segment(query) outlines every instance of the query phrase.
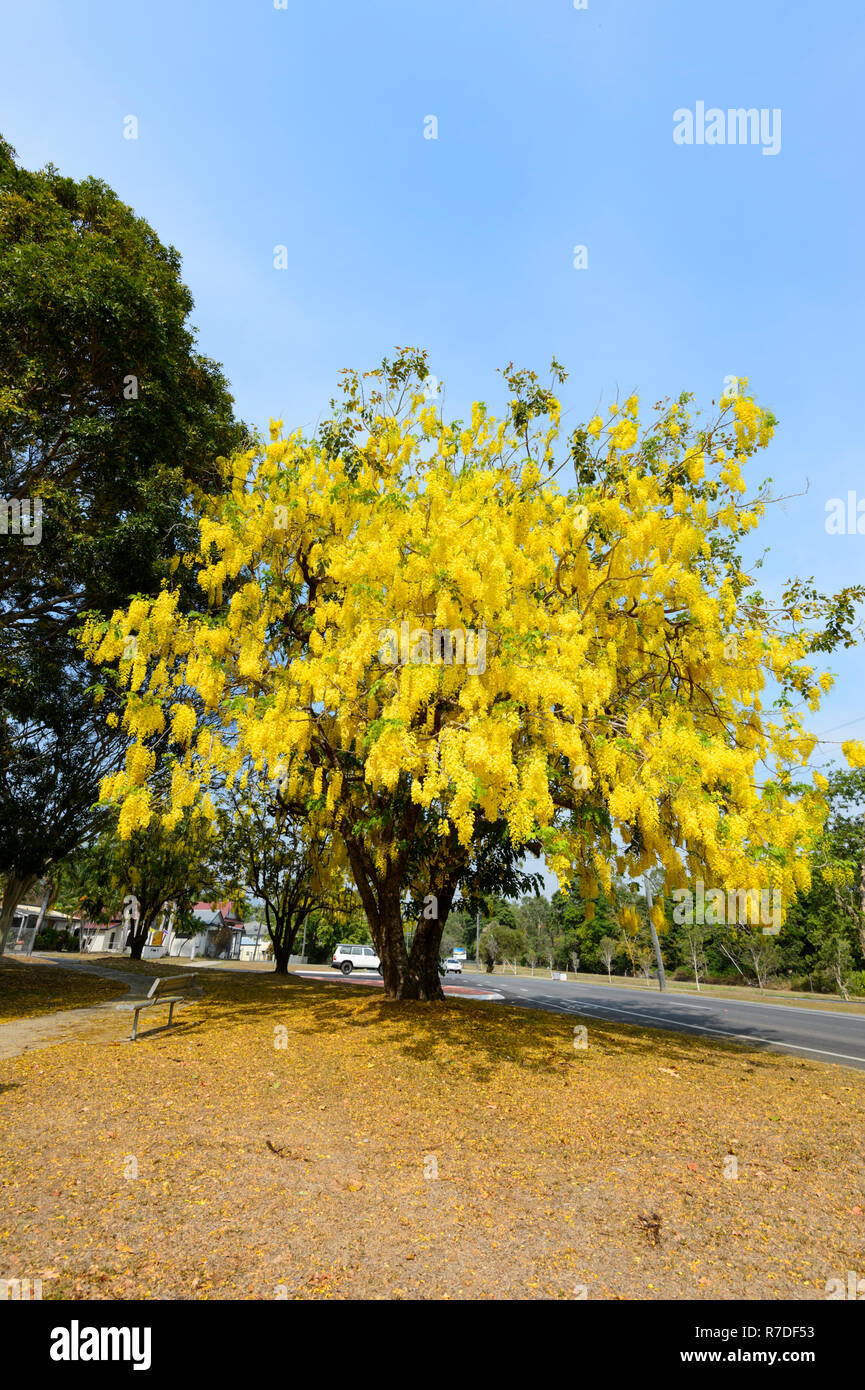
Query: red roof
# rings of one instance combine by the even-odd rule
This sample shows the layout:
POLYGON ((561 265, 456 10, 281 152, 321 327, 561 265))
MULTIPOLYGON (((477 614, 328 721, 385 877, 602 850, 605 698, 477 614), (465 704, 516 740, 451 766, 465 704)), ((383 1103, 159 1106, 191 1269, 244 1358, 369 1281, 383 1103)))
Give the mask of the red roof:
POLYGON ((208 902, 199 902, 195 904, 194 911, 220 912, 225 919, 227 923, 240 923, 242 919, 235 915, 232 901, 225 901, 216 903, 208 902))

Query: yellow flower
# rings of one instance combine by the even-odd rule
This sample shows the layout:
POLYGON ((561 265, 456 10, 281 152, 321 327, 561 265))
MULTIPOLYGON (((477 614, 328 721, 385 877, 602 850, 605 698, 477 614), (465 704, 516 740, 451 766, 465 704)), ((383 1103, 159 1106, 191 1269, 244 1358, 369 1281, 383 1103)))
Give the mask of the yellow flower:
POLYGON ((865 767, 865 743, 858 740, 850 740, 842 743, 842 752, 852 767, 856 768, 865 767))
MULTIPOLYGON (((759 505, 744 512, 726 489, 719 503, 686 413, 673 406, 651 449, 639 452, 638 396, 609 409, 610 458, 573 495, 537 464, 554 458, 559 404, 551 398, 525 440, 475 402, 471 430, 453 430, 411 378, 391 397, 381 376, 345 419, 358 449, 349 464, 297 433, 243 452, 226 469, 226 490, 201 501, 200 544, 191 561, 206 612, 181 613, 167 589, 87 628, 87 651, 117 669, 131 745, 123 767, 102 784, 127 836, 154 814, 169 827, 198 807, 208 817, 207 789, 283 768, 288 799, 304 804, 310 833, 325 837, 338 876, 351 873, 347 830, 363 825, 366 870, 386 876, 411 836, 400 820, 409 813, 444 858, 471 844, 480 817, 503 823, 516 847, 540 841, 563 886, 577 880, 588 908, 599 885, 610 893, 612 865, 623 842, 642 846, 618 870, 663 869, 673 887, 691 878, 800 890, 810 880, 809 848, 821 828, 826 802, 812 790, 761 790, 761 766, 806 767, 815 745, 795 710, 762 712, 766 686, 788 685, 816 705, 827 683, 806 667, 808 628, 791 635, 772 617, 751 631, 740 607, 739 541, 761 519, 759 505), (150 806, 154 743, 167 726, 173 754, 169 805, 150 806), (670 672, 694 673, 670 699, 670 672), (472 467, 464 468, 459 447, 471 450, 472 467), (292 522, 274 525, 278 507, 292 522), (688 625, 669 616, 689 612, 688 625)), ((722 475, 733 490, 743 485, 742 466, 769 438, 770 418, 750 397, 728 416, 737 432, 736 456, 722 475)), ((865 766, 865 744, 844 745, 856 766, 865 766)), ((631 905, 622 918, 634 932, 646 923, 631 905)), ((597 440, 606 426, 596 414, 585 429, 597 440)))
POLYGON ((616 448, 625 450, 632 447, 638 436, 638 427, 635 421, 623 419, 620 423, 611 430, 609 435, 610 441, 616 448))
POLYGON ((197 720, 194 708, 186 703, 177 703, 171 706, 172 719, 171 732, 172 739, 183 747, 187 746, 195 730, 197 720))

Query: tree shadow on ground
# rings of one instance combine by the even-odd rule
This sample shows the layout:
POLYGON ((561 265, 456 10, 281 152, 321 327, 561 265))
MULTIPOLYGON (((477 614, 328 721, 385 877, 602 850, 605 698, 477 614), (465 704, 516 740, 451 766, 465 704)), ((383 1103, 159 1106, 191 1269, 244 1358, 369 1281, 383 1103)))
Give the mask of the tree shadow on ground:
POLYGON ((537 1074, 562 1074, 587 1053, 574 1051, 574 1026, 586 1026, 589 1051, 596 1046, 609 1055, 662 1062, 674 1070, 679 1066, 725 1066, 732 1060, 755 1069, 792 1063, 813 1066, 804 1059, 774 1052, 756 1036, 752 1044, 678 1033, 674 1030, 598 1019, 595 1015, 563 1014, 481 1001, 449 999, 442 1004, 386 1000, 367 986, 333 985, 274 975, 222 978, 206 991, 204 1006, 194 1026, 230 1027, 232 1023, 271 1020, 285 1025, 292 1032, 308 1037, 338 1029, 363 1039, 364 1044, 395 1046, 406 1058, 441 1066, 443 1076, 456 1070, 484 1084, 505 1061, 537 1074), (292 1003, 302 1006, 292 1019, 292 1003))

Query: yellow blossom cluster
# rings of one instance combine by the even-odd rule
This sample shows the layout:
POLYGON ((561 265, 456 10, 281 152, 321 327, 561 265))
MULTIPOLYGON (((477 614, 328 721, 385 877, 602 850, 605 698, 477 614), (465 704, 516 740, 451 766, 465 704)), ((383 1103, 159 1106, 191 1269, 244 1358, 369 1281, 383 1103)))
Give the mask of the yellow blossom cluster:
POLYGON ((724 401, 721 420, 699 430, 681 401, 642 426, 636 395, 574 435, 586 465, 579 484, 566 492, 549 473, 561 423, 558 400, 547 401, 545 425, 518 429, 518 400, 501 421, 476 402, 469 424, 448 425, 420 391, 355 425, 351 448, 272 428, 269 442, 230 461, 223 492, 206 503, 194 565, 210 612, 181 614, 177 589, 136 601, 106 624, 92 624, 85 639, 95 661, 116 664, 126 688, 125 725, 135 740, 124 769, 105 784, 104 795, 122 804, 122 834, 147 816, 148 749, 155 738, 167 738, 176 758, 171 813, 179 816, 218 776, 232 779, 247 758, 309 800, 310 814, 337 831, 366 812, 369 853, 380 866, 394 853, 382 807, 401 796, 462 845, 470 844, 477 817, 505 821, 515 844, 541 840, 549 866, 564 883, 608 884, 617 853, 635 876, 659 864, 674 887, 699 874, 713 882, 782 888, 785 899, 808 880, 802 850, 826 813, 820 791, 794 791, 787 775, 807 760, 814 743, 790 709, 762 708, 768 681, 803 681, 804 639, 758 625, 740 602, 750 582, 731 555, 762 514, 762 503, 744 501, 743 466, 772 435, 772 418, 746 393, 724 401))

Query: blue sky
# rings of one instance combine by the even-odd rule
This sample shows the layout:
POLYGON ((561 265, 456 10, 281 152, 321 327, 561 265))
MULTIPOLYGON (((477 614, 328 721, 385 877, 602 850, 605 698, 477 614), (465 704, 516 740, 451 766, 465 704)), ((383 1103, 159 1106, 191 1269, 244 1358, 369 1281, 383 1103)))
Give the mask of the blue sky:
MULTIPOLYGON (((729 374, 744 374, 781 421, 775 442, 758 466, 791 499, 772 513, 760 535, 769 552, 760 582, 769 591, 796 572, 831 590, 862 579, 865 537, 825 533, 825 501, 865 487, 862 414, 863 204, 860 77, 865 8, 851 0, 816 6, 800 0, 731 0, 717 7, 688 0, 590 0, 582 11, 569 0, 337 0, 309 5, 308 0, 152 0, 136 6, 87 0, 0 2, 0 128, 28 167, 52 161, 67 175, 100 175, 182 253, 202 349, 224 364, 243 418, 263 427, 271 415, 311 426, 327 406, 341 366, 371 367, 397 343, 424 346, 457 414, 475 397, 499 405, 498 368, 509 360, 544 371, 554 353, 571 373, 563 393, 569 421, 585 418, 620 389, 652 400, 689 388, 707 407, 729 374), (755 145, 675 145, 673 112, 705 106, 781 109, 781 149, 772 157, 755 145), (588 269, 574 270, 573 247, 588 247, 588 269), (288 269, 273 269, 276 245, 288 247, 288 269), (122 138, 129 114, 140 122, 137 141, 122 138), (438 139, 424 139, 424 121, 436 116, 438 139)), ((857 651, 831 658, 839 683, 812 724, 819 732, 858 719, 831 737, 865 736, 865 660, 857 651)))

